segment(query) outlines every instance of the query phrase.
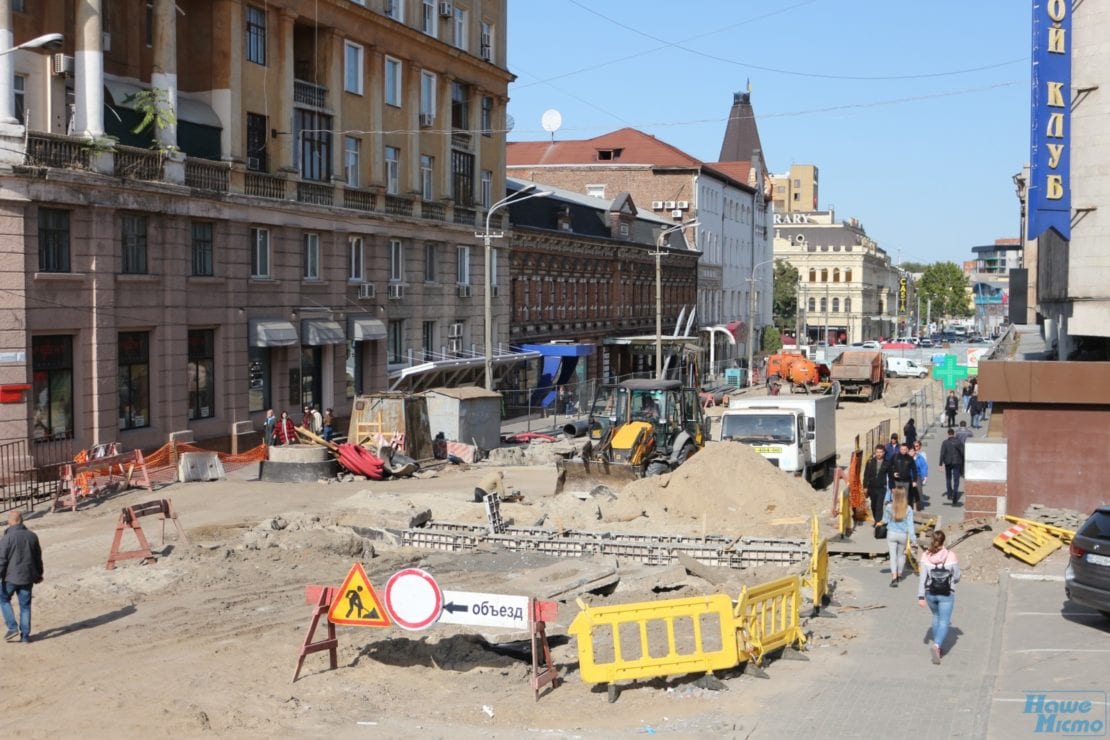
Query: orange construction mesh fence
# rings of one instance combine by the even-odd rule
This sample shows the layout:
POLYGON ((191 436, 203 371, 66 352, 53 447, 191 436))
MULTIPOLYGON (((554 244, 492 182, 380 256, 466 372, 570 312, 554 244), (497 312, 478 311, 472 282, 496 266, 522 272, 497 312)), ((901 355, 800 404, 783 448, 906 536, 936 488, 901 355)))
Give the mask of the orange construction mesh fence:
MULTIPOLYGON (((188 443, 168 443, 157 450, 145 456, 146 463, 149 475, 160 482, 166 482, 176 478, 176 465, 178 457, 184 452, 213 452, 188 443)), ((224 465, 225 470, 234 470, 249 464, 267 459, 267 445, 260 445, 237 455, 216 451, 217 456, 224 465)))

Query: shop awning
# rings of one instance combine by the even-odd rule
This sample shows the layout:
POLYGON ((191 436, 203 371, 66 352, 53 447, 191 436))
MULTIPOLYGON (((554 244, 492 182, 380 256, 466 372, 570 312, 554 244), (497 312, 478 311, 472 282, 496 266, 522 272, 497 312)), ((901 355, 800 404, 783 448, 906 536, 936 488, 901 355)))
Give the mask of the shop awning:
POLYGON ((387 335, 387 331, 383 322, 379 320, 370 318, 355 318, 353 317, 348 319, 348 335, 352 341, 371 341, 385 339, 387 335))
POLYGON ((303 340, 302 344, 306 346, 318 346, 340 344, 346 343, 347 339, 342 327, 337 322, 327 319, 304 319, 301 323, 303 340))
POLYGON ((539 344, 521 344, 521 350, 529 352, 538 352, 545 357, 582 357, 594 354, 596 347, 593 343, 552 342, 539 344))
POLYGON ((291 322, 279 320, 251 320, 249 326, 249 332, 250 346, 257 347, 273 347, 296 346, 299 342, 297 331, 291 322))
MULTIPOLYGON (((222 123, 213 109, 205 103, 200 101, 178 95, 176 116, 180 120, 218 129, 222 129, 222 123)), ((134 109, 134 102, 125 102, 130 95, 150 89, 130 82, 105 77, 104 85, 107 89, 114 105, 134 109)))

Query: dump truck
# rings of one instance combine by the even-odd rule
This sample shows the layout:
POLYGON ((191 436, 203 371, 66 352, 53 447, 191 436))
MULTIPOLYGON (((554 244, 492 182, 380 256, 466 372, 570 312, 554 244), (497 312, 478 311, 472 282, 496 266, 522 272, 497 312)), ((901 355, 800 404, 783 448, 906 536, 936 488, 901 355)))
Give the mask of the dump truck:
POLYGON ((816 396, 805 398, 787 398, 771 397, 734 399, 721 415, 717 439, 727 441, 737 441, 750 445, 765 458, 784 471, 804 478, 816 488, 823 488, 832 482, 836 460, 836 399, 831 396, 816 396))
POLYGON ((587 430, 588 440, 579 457, 557 460, 558 476, 556 490, 590 490, 599 484, 618 489, 626 483, 641 477, 669 472, 683 463, 704 446, 704 422, 696 389, 683 386, 680 381, 660 379, 634 379, 611 385, 600 386, 592 404, 587 430))
POLYGON ((766 367, 767 383, 783 382, 788 383, 792 392, 801 392, 822 391, 830 386, 830 371, 827 365, 813 361, 799 353, 785 351, 768 356, 766 367))
POLYGON ((839 384, 841 396, 865 397, 868 402, 882 397, 885 382, 884 375, 884 359, 881 351, 861 351, 854 350, 844 352, 831 363, 831 379, 839 384))

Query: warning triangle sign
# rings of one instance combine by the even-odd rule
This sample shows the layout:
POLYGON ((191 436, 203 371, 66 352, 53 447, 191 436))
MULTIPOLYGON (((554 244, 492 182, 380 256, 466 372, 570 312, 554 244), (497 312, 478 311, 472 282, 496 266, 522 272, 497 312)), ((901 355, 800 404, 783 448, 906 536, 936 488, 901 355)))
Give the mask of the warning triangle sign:
POLYGON ((338 591, 328 614, 328 619, 331 623, 355 626, 389 627, 392 623, 382 606, 361 564, 355 563, 338 591))

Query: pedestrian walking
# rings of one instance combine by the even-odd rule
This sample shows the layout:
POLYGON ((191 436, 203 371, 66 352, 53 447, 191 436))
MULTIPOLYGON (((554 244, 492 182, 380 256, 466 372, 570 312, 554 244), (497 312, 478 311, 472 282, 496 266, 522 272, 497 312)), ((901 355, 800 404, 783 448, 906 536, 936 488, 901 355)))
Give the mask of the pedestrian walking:
POLYGON ((944 642, 949 629, 955 600, 955 584, 959 582, 961 575, 958 559, 953 552, 944 547, 945 533, 939 529, 932 533, 930 545, 920 560, 920 575, 918 591, 919 606, 923 608, 927 605, 933 615, 931 631, 932 641, 930 647, 933 664, 940 665, 943 652, 944 642))
POLYGON ((959 408, 959 401, 956 396, 954 390, 950 390, 946 399, 944 409, 947 421, 947 425, 950 429, 956 425, 956 418, 959 408))
POLYGON ((955 432, 951 427, 948 431, 948 436, 942 444, 939 459, 940 465, 944 468, 946 489, 945 495, 954 506, 959 500, 959 483, 962 475, 964 463, 964 445, 962 440, 956 436, 955 432))
POLYGON ((864 469, 863 484, 870 501, 873 522, 878 523, 882 520, 884 502, 888 492, 888 483, 890 462, 885 458, 885 447, 880 444, 875 446, 872 457, 867 463, 864 469))
POLYGON ((274 434, 275 445, 284 445, 295 444, 298 440, 293 422, 289 417, 288 412, 283 411, 276 424, 274 434))
POLYGON ((314 434, 321 435, 323 430, 323 419, 319 409, 314 406, 310 406, 310 410, 312 418, 312 423, 311 430, 314 434))
POLYGON ((889 443, 885 447, 886 460, 893 461, 899 452, 899 438, 897 433, 891 434, 889 443))
POLYGON ((890 501, 885 505, 882 519, 880 523, 886 526, 891 576, 890 587, 897 587, 904 571, 907 543, 912 542, 914 535, 914 525, 913 514, 908 503, 905 487, 897 487, 893 493, 890 501))
POLYGON ((925 494, 925 486, 928 478, 929 468, 926 454, 923 450, 921 440, 916 440, 910 454, 914 460, 917 470, 917 478, 914 484, 916 491, 916 500, 918 504, 917 510, 920 511, 921 504, 927 503, 927 498, 925 494))
POLYGON ((969 412, 970 401, 972 393, 972 387, 970 382, 965 384, 962 390, 962 396, 964 411, 969 412))
POLYGON ((5 640, 9 642, 30 642, 33 585, 43 582, 44 571, 40 544, 37 536, 25 527, 21 512, 11 510, 8 517, 8 527, 0 542, 0 609, 7 629, 5 640), (11 604, 12 596, 17 596, 20 611, 18 625, 11 604))
POLYGON ((979 424, 982 413, 982 407, 976 393, 973 393, 970 399, 969 407, 970 425, 972 429, 979 429, 981 425, 979 424))
POLYGON ((967 426, 967 421, 960 421, 959 427, 956 431, 955 435, 962 445, 968 439, 972 437, 973 433, 967 426))
POLYGON ((334 420, 333 411, 331 408, 327 408, 323 417, 322 424, 322 430, 321 434, 326 441, 331 441, 334 435, 334 420))
POLYGON ((912 451, 913 448, 913 443, 917 441, 917 426, 911 418, 902 429, 902 438, 912 451))
POLYGON ((907 445, 903 442, 899 447, 899 452, 891 462, 891 476, 893 480, 892 490, 905 489, 908 502, 911 508, 916 508, 917 500, 917 490, 915 484, 918 477, 918 471, 916 463, 910 454, 907 445))

